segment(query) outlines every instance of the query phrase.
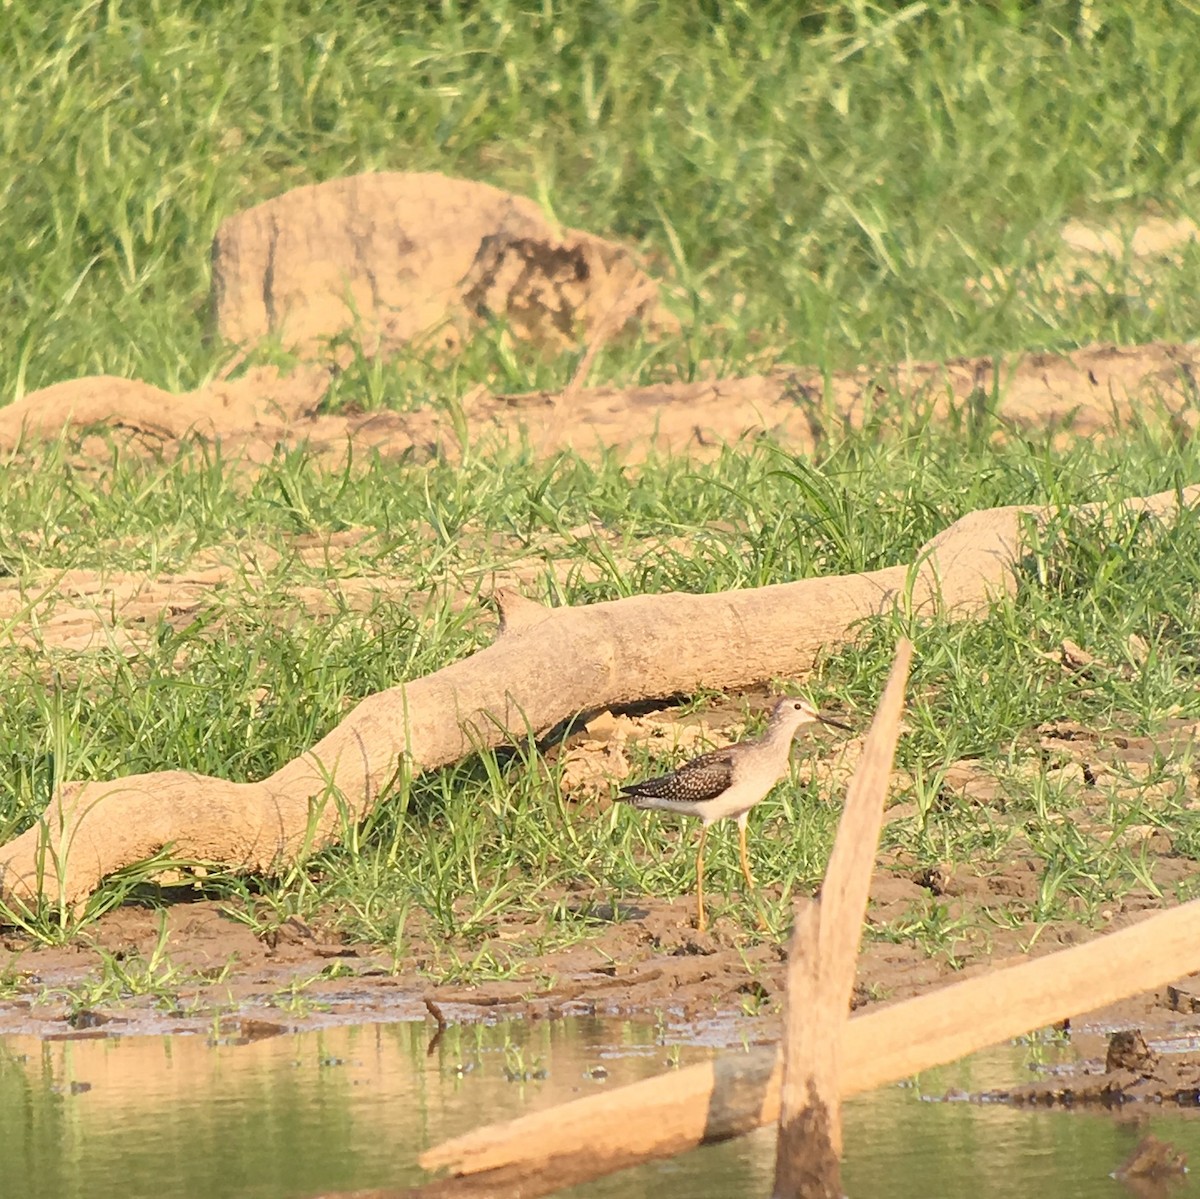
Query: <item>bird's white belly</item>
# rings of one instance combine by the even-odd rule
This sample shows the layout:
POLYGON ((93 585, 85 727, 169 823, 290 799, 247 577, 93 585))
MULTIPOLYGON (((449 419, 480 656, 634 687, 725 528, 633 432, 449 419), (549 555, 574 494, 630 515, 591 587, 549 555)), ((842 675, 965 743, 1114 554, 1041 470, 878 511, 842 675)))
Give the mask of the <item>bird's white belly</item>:
POLYGON ((747 811, 763 798, 769 788, 765 790, 758 782, 749 784, 745 783, 734 785, 718 797, 699 806, 697 812, 705 826, 727 817, 736 817, 747 811))

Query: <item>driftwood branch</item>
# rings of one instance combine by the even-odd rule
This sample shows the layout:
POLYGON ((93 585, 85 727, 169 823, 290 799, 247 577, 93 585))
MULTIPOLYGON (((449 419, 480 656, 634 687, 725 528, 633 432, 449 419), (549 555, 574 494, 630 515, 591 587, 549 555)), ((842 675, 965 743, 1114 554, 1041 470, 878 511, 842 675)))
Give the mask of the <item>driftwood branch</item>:
MULTIPOLYGON (((779 1118, 783 1068, 776 1048, 723 1055, 716 1060, 481 1129, 429 1149, 419 1160, 425 1169, 450 1169, 456 1176, 404 1193, 428 1199, 454 1199, 474 1195, 534 1197, 554 1193, 566 1179, 576 1182, 741 1135, 779 1118)), ((1101 1007, 1200 969, 1200 901, 1193 901, 1088 943, 960 982, 922 996, 855 1017, 846 1023, 841 1050, 840 1093, 845 1098, 901 1079, 1051 1023, 1101 1007)))
MULTIPOLYGON (((62 786, 37 824, 0 849, 0 899, 11 904, 47 898, 72 905, 87 897, 108 874, 168 850, 177 858, 216 863, 228 868, 271 870, 336 837, 346 825, 362 818, 398 776, 438 768, 479 750, 545 731, 580 711, 704 688, 734 689, 775 677, 804 677, 822 648, 851 639, 860 620, 905 605, 918 612, 940 609, 961 618, 980 613, 993 597, 1015 589, 1024 518, 1053 519, 1059 510, 1009 507, 969 513, 931 541, 913 563, 866 573, 706 595, 670 594, 548 610, 508 593, 500 593, 501 630, 495 644, 439 671, 366 698, 315 746, 261 782, 241 783, 175 770, 62 786)), ((1167 516, 1200 501, 1200 486, 1125 502, 1127 508, 1167 516)))
POLYGON ((886 686, 849 787, 836 838, 818 899, 799 902, 789 954, 779 1127, 773 1199, 840 1199, 842 1138, 839 1082, 841 1041, 849 1007, 873 870, 897 741, 912 650, 912 642, 902 639, 886 686))

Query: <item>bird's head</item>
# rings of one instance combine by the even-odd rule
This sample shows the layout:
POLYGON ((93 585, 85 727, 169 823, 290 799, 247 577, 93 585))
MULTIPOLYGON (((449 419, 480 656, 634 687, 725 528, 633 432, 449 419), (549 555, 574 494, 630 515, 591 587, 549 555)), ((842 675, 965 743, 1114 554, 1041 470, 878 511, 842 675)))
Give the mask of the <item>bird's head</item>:
POLYGON ((848 726, 834 719, 824 716, 809 702, 798 697, 783 697, 775 702, 771 712, 770 723, 771 727, 790 727, 794 732, 804 725, 814 722, 818 722, 847 731, 852 731, 848 726))

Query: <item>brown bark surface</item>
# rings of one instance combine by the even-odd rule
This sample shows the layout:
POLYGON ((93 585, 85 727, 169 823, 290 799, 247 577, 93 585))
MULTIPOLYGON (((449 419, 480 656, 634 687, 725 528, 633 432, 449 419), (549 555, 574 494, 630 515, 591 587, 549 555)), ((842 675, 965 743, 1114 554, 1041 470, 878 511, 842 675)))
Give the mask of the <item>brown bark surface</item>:
MULTIPOLYGON (((781 1103, 772 1199, 841 1199, 840 1157, 842 1146, 841 1110, 837 1069, 837 1049, 848 1006, 848 993, 837 1006, 838 992, 821 968, 821 901, 813 899, 798 901, 789 949, 788 985, 782 1051, 781 1103)), ((856 949, 861 918, 853 941, 856 949)))

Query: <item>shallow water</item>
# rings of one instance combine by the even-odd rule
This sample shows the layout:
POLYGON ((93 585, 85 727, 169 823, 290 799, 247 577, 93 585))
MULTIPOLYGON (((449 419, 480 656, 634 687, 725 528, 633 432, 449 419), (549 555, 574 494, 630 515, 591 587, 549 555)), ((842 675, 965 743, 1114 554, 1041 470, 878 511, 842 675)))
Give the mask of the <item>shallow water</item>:
MULTIPOLYGON (((0 1196, 16 1199, 249 1197, 275 1199, 419 1181, 415 1156, 432 1143, 480 1125, 706 1058, 711 1048, 664 1044, 671 1036, 652 1024, 576 1019, 451 1028, 429 1054, 430 1025, 410 1023, 329 1029, 238 1044, 192 1036, 50 1041, 15 1036, 0 1040, 0 1196)), ((915 1086, 889 1088, 847 1104, 845 1182, 851 1195, 1003 1197, 1037 1195, 1084 1197, 1129 1195, 1109 1174, 1148 1128, 1200 1162, 1200 1119, 1158 1110, 1146 1122, 1091 1113, 1033 1112, 922 1098, 955 1088, 977 1090, 1022 1080, 1031 1060, 1056 1051, 1013 1045, 927 1075, 915 1086)), ((712 1199, 769 1194, 774 1138, 764 1129, 756 1135, 572 1190, 574 1198, 712 1199)), ((1200 1193, 1191 1177, 1170 1195, 1200 1193)))

